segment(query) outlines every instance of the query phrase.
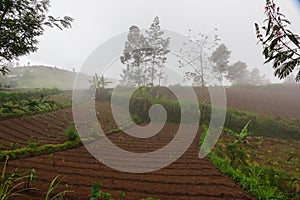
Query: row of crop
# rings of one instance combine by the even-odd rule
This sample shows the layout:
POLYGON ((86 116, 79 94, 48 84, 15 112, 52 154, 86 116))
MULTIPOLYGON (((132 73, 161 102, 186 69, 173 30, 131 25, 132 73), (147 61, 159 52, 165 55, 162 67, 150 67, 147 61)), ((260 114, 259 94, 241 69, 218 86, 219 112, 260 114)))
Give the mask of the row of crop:
POLYGON ((16 101, 32 99, 35 99, 48 96, 55 95, 61 93, 61 90, 60 90, 56 88, 50 89, 44 88, 42 89, 25 90, 13 91, 0 91, 0 102, 16 101))
POLYGON ((54 101, 50 101, 45 98, 41 98, 39 99, 35 99, 31 100, 31 99, 26 100, 22 100, 15 102, 12 101, 8 102, 0 103, 0 119, 1 119, 20 116, 29 115, 46 112, 56 110, 65 107, 65 105, 63 105, 54 101))
MULTIPOLYGON (((63 132, 66 136, 68 141, 61 144, 47 144, 42 146, 38 146, 35 142, 30 142, 27 147, 22 148, 13 150, 5 150, 0 152, 0 161, 4 161, 0 179, 0 200, 7 200, 15 196, 22 196, 29 200, 28 192, 34 190, 38 189, 31 186, 37 179, 37 173, 34 168, 24 171, 19 171, 17 168, 13 173, 8 173, 6 169, 8 164, 8 160, 21 159, 36 156, 43 155, 47 155, 50 159, 54 153, 71 149, 76 148, 82 145, 78 134, 73 123, 63 132)), ((48 200, 65 199, 65 196, 67 193, 74 192, 69 190, 58 191, 62 187, 61 183, 63 179, 58 176, 55 176, 50 183, 48 190, 45 193, 44 197, 40 197, 41 199, 48 200)), ((90 200, 104 199, 109 200, 113 200, 115 199, 110 193, 100 190, 101 183, 97 182, 91 187, 91 196, 90 200)), ((118 191, 118 199, 125 199, 125 193, 122 191, 118 191)), ((122 131, 119 129, 112 129, 105 134, 110 134, 122 131)), ((149 197, 141 200, 160 200, 149 197)), ((96 139, 103 136, 99 135, 93 135, 98 137, 96 139)))
MULTIPOLYGON (((68 141, 61 144, 48 144, 39 146, 34 142, 29 142, 28 147, 24 147, 19 149, 9 150, 2 150, 0 153, 0 161, 3 161, 3 165, 0 180, 0 200, 6 200, 10 199, 16 196, 21 196, 27 199, 31 199, 27 195, 29 191, 38 190, 31 185, 36 181, 37 177, 36 172, 34 168, 24 171, 20 171, 17 169, 10 173, 7 172, 8 161, 11 160, 25 158, 42 155, 53 155, 53 153, 79 147, 82 144, 76 131, 73 125, 64 131, 68 141)), ((45 196, 40 199, 48 200, 63 199, 66 193, 71 192, 71 191, 66 190, 59 192, 56 191, 60 185, 62 179, 59 179, 59 176, 56 176, 51 182, 47 191, 45 191, 45 196)))
POLYGON ((28 147, 18 148, 20 149, 6 150, 2 150, 0 153, 0 161, 2 161, 7 157, 11 158, 9 159, 11 160, 27 158, 37 156, 48 154, 52 154, 56 152, 64 151, 70 149, 76 148, 82 145, 81 141, 77 132, 73 124, 71 124, 64 132, 65 135, 67 139, 67 141, 61 144, 47 144, 40 146, 37 145, 37 143, 30 141, 28 143, 28 147))

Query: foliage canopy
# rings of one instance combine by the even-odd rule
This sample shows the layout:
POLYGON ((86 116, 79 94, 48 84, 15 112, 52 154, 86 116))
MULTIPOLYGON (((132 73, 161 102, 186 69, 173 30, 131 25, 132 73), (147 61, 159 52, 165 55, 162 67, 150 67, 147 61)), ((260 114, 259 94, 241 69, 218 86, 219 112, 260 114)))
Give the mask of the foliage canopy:
POLYGON ((38 49, 37 46, 38 42, 37 37, 43 35, 45 26, 51 27, 57 27, 62 30, 64 28, 70 28, 73 20, 71 17, 66 16, 62 18, 54 17, 50 15, 47 15, 50 7, 50 0, 1 0, 0 5, 0 72, 4 75, 8 73, 9 71, 5 64, 10 61, 19 57, 35 51, 38 49))
MULTIPOLYGON (((265 13, 267 17, 264 21, 266 25, 262 27, 264 33, 261 32, 259 25, 255 22, 256 34, 259 41, 263 46, 263 54, 266 60, 265 63, 272 62, 274 70, 274 75, 281 79, 286 77, 296 69, 300 64, 300 37, 287 28, 291 24, 289 20, 281 13, 280 8, 275 4, 273 0, 266 0, 265 13)), ((300 80, 300 68, 296 77, 296 81, 299 82, 300 80)))

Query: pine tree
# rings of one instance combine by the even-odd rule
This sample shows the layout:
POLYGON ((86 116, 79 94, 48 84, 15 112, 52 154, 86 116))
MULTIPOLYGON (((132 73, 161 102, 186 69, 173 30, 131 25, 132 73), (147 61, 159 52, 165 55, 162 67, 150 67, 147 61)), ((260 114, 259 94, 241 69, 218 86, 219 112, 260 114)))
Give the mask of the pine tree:
POLYGON ((148 69, 149 74, 151 82, 150 84, 153 86, 156 75, 158 75, 158 79, 159 86, 164 77, 164 70, 163 72, 164 64, 167 60, 166 55, 171 51, 167 48, 169 47, 170 39, 168 38, 163 38, 163 36, 164 32, 161 30, 160 26, 159 17, 156 16, 153 21, 153 22, 150 26, 149 31, 146 31, 147 37, 146 39, 149 45, 151 50, 148 55, 146 61, 151 63, 151 68, 148 69))

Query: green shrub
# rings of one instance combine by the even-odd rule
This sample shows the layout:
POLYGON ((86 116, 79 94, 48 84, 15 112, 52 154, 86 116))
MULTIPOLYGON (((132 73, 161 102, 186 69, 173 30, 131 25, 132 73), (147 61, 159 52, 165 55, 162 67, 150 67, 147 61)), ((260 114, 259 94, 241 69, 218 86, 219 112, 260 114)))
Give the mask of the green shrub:
POLYGON ((30 141, 29 139, 28 143, 28 147, 32 149, 37 148, 38 147, 36 142, 30 141))
POLYGON ((70 149, 80 147, 78 146, 82 145, 81 141, 77 140, 75 141, 68 141, 62 144, 48 144, 36 147, 37 148, 32 148, 26 147, 18 149, 12 150, 4 150, 0 152, 0 161, 3 161, 3 158, 6 156, 10 156, 8 157, 12 160, 37 156, 54 153, 56 152, 63 151, 70 149))
MULTIPOLYGON (((300 120, 294 119, 285 119, 278 117, 274 117, 272 116, 259 114, 247 111, 242 111, 237 109, 231 108, 227 108, 226 113, 226 117, 224 126, 231 129, 236 132, 242 129, 244 125, 249 121, 252 121, 248 128, 248 130, 252 135, 284 139, 291 139, 300 140, 300 120)), ((207 125, 209 124, 211 115, 211 105, 206 105, 199 103, 200 107, 205 107, 204 112, 201 117, 201 122, 207 125)))
POLYGON ((113 196, 109 193, 101 191, 100 188, 101 184, 98 182, 97 181, 94 185, 93 184, 91 189, 92 191, 92 195, 90 199, 91 200, 96 200, 100 199, 105 200, 114 200, 113 196))
MULTIPOLYGON (((136 119, 140 119, 145 122, 149 122, 149 117, 148 113, 151 106, 155 104, 159 104, 163 106, 167 113, 167 122, 175 123, 186 122, 195 122, 196 117, 199 117, 201 110, 201 123, 208 126, 211 119, 211 114, 212 106, 204 101, 205 102, 199 102, 199 109, 197 110, 192 109, 193 107, 190 102, 186 101, 182 102, 183 108, 181 109, 180 105, 178 101, 164 98, 164 96, 158 97, 148 94, 150 93, 149 88, 147 88, 134 93, 129 102, 129 110, 132 116, 136 119), (186 118, 182 118, 182 114, 189 113, 186 118), (181 113, 182 109, 183 113, 181 113)), ((224 126, 229 128, 236 132, 242 129, 245 124, 249 121, 252 121, 248 128, 249 132, 256 136, 261 136, 285 139, 291 139, 300 140, 300 120, 294 119, 287 119, 254 113, 247 111, 243 111, 232 108, 226 108, 226 117, 224 126)), ((124 86, 124 92, 117 93, 114 102, 119 106, 124 107, 124 109, 128 109, 126 104, 125 97, 128 93, 126 93, 126 89, 124 86)))
POLYGON ((0 91, 0 102, 16 101, 32 99, 40 98, 42 96, 44 97, 53 95, 61 93, 61 90, 60 90, 56 88, 51 89, 43 88, 44 89, 40 89, 28 90, 12 91, 6 92, 8 91, 0 91))
POLYGON ((70 125, 64 132, 66 136, 68 141, 75 141, 79 139, 79 136, 76 129, 75 129, 74 125, 70 125))
MULTIPOLYGON (((214 165, 224 174, 231 177, 237 182, 241 185, 241 187, 248 191, 257 197, 257 199, 266 200, 273 199, 284 200, 288 199, 287 195, 285 193, 281 192, 277 186, 272 184, 272 179, 274 176, 268 178, 265 177, 270 177, 269 176, 267 172, 264 179, 256 179, 257 175, 255 176, 250 176, 249 174, 245 173, 244 173, 246 165, 242 167, 244 168, 239 168, 239 167, 235 169, 230 165, 230 161, 229 160, 217 157, 215 154, 211 153, 210 152, 209 157, 214 165)), ((248 166, 248 170, 250 170, 251 166, 248 166)))

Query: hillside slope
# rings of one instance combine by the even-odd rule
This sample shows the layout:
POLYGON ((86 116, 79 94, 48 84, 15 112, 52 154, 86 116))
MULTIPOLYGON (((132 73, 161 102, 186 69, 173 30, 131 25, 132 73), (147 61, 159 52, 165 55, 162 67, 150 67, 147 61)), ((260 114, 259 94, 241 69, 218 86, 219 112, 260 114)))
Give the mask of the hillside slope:
MULTIPOLYGON (((21 67, 11 68, 11 72, 8 76, 4 77, 0 76, 0 82, 4 85, 14 85, 18 88, 53 88, 55 87, 61 89, 72 89, 73 87, 74 81, 78 73, 62 69, 44 66, 31 66, 29 67, 21 67)), ((80 89, 85 89, 89 88, 90 84, 88 80, 90 80, 93 78, 89 75, 80 73, 78 79, 82 84, 80 89)), ((111 81, 110 79, 107 80, 111 81)))

